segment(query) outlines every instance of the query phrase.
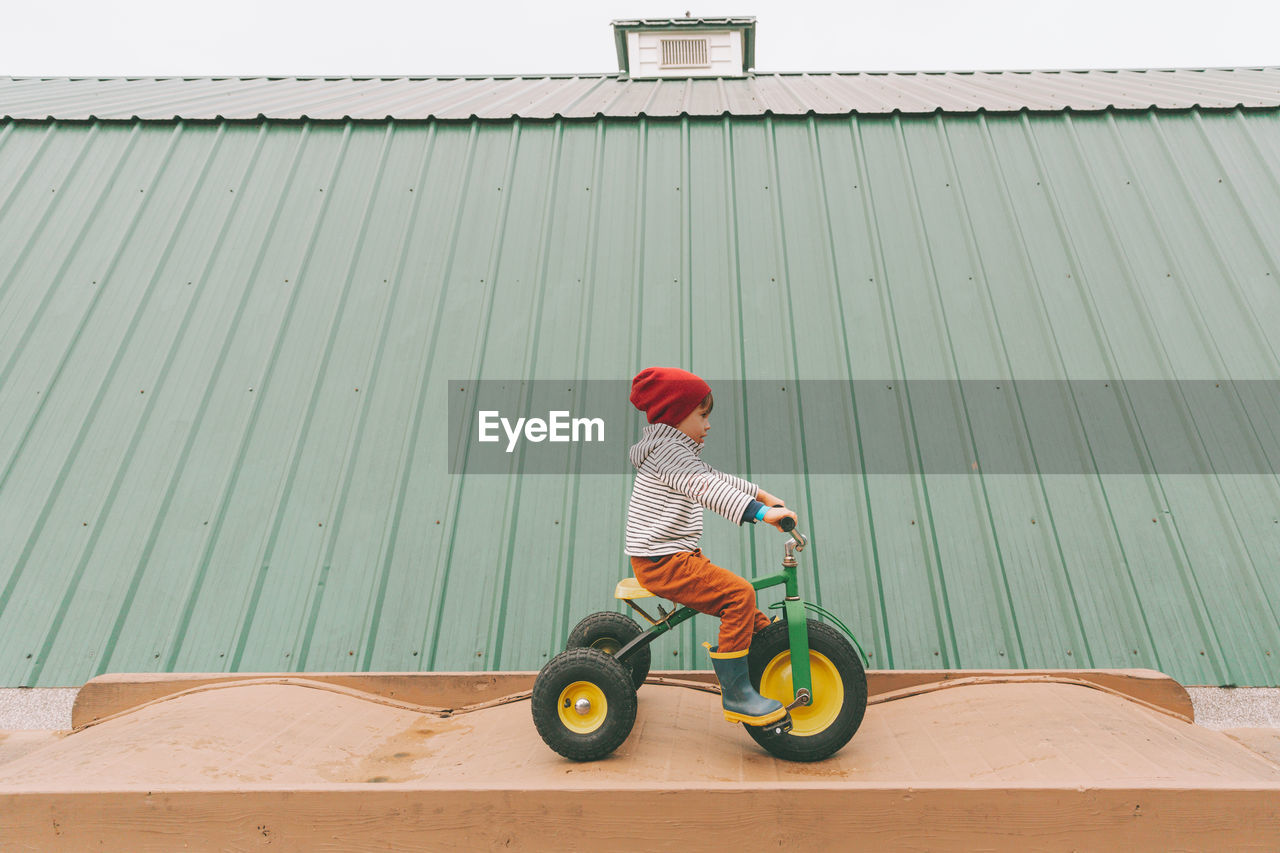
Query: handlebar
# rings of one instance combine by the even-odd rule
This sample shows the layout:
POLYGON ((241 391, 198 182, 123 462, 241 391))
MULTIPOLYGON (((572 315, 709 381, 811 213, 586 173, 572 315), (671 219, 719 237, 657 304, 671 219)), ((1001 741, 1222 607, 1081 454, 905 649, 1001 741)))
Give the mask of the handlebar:
MULTIPOLYGON (((792 533, 793 537, 792 541, 796 551, 802 551, 807 543, 807 539, 803 534, 796 530, 796 523, 793 518, 787 517, 782 519, 778 523, 780 528, 785 532, 792 533)), ((786 508, 781 505, 774 505, 774 508, 786 508)))

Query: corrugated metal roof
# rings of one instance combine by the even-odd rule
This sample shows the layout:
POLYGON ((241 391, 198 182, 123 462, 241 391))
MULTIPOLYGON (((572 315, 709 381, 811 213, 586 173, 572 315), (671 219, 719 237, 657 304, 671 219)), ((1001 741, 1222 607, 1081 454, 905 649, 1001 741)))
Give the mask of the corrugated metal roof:
POLYGON ((748 115, 845 115, 850 114, 1000 111, 1220 108, 1280 106, 1280 67, 1194 70, 797 74, 757 74, 748 78, 636 81, 613 75, 411 79, 230 78, 92 79, 0 78, 0 115, 16 119, 112 120, 227 119, 468 119, 636 117, 748 115))
MULTIPOLYGON (((582 615, 607 607, 619 576, 628 476, 450 476, 447 465, 446 385, 451 378, 625 379, 649 363, 677 363, 712 378, 1280 378, 1280 116, 1278 112, 969 115, 512 123, 6 123, 0 126, 0 684, 75 685, 102 671, 537 669, 582 615)), ((799 509, 816 543, 806 555, 805 588, 856 628, 876 668, 1149 666, 1191 684, 1280 685, 1280 492, 1275 475, 838 475, 810 472, 763 482, 799 509)), ((744 573, 774 566, 778 537, 707 520, 706 551, 744 573)), ((706 668, 697 641, 714 637, 714 619, 684 625, 656 651, 667 667, 706 668)), ((982 423, 962 400, 948 418, 982 423)))

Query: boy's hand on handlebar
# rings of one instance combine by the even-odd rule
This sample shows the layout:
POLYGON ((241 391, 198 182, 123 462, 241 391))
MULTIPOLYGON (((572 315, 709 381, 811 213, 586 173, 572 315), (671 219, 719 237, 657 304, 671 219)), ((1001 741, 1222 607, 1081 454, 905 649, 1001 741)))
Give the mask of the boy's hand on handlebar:
POLYGON ((762 521, 770 524, 782 532, 787 532, 781 525, 781 521, 786 518, 790 518, 794 524, 798 519, 796 513, 784 507, 775 507, 766 511, 762 521))
POLYGON ((781 499, 761 489, 760 489, 757 495, 757 500, 769 507, 785 506, 785 502, 781 499))

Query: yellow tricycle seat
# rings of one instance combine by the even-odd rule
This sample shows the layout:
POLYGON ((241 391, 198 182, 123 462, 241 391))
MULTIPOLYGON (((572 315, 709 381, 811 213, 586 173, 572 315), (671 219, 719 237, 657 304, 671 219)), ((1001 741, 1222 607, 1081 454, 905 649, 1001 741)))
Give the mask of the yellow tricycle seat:
POLYGON ((651 597, 656 597, 655 594, 642 587, 636 578, 631 577, 621 580, 617 585, 615 591, 615 599, 631 601, 629 600, 651 597))

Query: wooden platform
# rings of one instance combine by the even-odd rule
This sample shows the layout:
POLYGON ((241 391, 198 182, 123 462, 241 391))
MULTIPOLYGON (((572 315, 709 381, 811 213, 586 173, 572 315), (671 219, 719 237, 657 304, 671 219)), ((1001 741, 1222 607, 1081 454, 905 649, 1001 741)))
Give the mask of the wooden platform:
POLYGON ((798 846, 809 849, 1201 849, 1280 849, 1280 766, 1261 750, 1195 725, 1177 712, 1062 673, 1028 678, 954 673, 947 683, 880 691, 855 739, 831 760, 805 765, 776 760, 719 715, 719 698, 704 685, 650 684, 643 687, 633 734, 610 759, 586 765, 566 761, 547 749, 535 733, 527 700, 494 698, 432 714, 399 699, 298 675, 206 682, 125 710, 0 766, 0 835, 12 849, 251 849, 346 850, 375 845, 381 849, 754 849, 798 846))

